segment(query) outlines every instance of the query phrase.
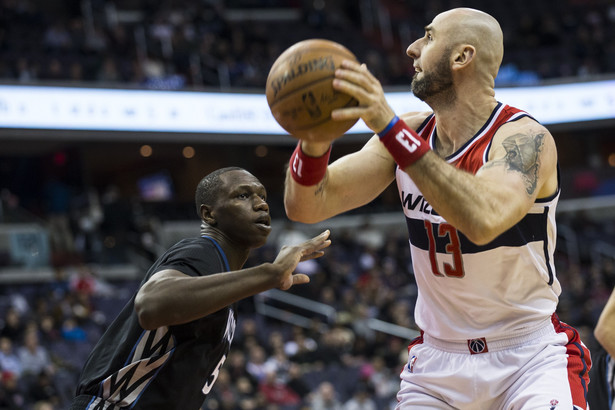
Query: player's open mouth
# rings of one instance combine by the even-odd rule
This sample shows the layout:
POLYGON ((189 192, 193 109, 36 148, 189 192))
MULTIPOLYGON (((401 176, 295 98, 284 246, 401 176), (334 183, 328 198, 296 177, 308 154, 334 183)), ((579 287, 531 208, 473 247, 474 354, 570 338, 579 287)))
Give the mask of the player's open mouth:
POLYGON ((414 66, 414 69, 416 73, 421 73, 422 71, 422 69, 420 67, 416 66, 414 66))
POLYGON ((270 229, 271 221, 270 216, 266 215, 264 216, 262 216, 256 219, 255 223, 258 225, 259 225, 264 228, 270 229))

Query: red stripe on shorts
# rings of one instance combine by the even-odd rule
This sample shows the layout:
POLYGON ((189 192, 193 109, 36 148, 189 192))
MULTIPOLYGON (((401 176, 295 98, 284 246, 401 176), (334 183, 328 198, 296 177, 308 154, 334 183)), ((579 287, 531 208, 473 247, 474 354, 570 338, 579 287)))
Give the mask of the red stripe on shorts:
POLYGON ((591 367, 591 359, 589 351, 581 341, 578 331, 569 325, 561 321, 555 312, 552 316, 552 322, 557 333, 565 333, 568 338, 568 342, 566 346, 568 357, 568 378, 572 395, 573 405, 583 409, 587 409, 587 403, 586 398, 589 379, 589 371, 591 367))
MULTIPOLYGON (((408 346, 408 355, 409 353, 411 348, 416 345, 418 344, 422 344, 423 342, 423 335, 424 333, 421 329, 420 331, 420 335, 413 339, 408 346)), ((402 368, 402 373, 404 368, 409 364, 404 364, 404 366, 402 368)), ((408 359, 411 360, 411 358, 408 359)))

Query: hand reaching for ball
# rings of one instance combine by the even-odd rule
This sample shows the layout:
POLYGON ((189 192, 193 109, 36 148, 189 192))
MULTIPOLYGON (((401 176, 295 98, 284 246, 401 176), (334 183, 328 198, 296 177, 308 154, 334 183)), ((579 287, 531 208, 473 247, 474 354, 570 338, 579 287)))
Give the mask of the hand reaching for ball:
POLYGON ((270 70, 266 86, 267 101, 274 117, 281 126, 294 137, 311 142, 330 142, 344 134, 358 121, 358 117, 353 119, 333 120, 330 113, 337 108, 358 106, 357 100, 351 96, 333 88, 333 81, 336 69, 340 68, 343 60, 358 62, 354 54, 342 45, 328 40, 318 39, 311 39, 297 43, 286 50, 277 58, 270 70))
POLYGON ((354 107, 346 107, 332 111, 332 119, 339 121, 347 121, 358 120, 360 117, 370 129, 376 133, 381 132, 394 117, 395 113, 388 103, 385 96, 384 91, 380 82, 367 68, 365 64, 361 64, 348 60, 342 61, 341 68, 336 70, 335 77, 333 81, 333 87, 340 92, 353 96, 360 103, 354 107))

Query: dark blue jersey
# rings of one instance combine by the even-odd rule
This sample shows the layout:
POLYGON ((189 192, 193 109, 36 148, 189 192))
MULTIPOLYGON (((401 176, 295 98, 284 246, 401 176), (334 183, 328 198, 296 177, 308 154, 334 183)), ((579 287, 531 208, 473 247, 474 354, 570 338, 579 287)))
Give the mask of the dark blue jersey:
MULTIPOLYGON (((85 364, 80 377, 76 398, 70 410, 114 409, 183 410, 199 409, 214 382, 228 353, 235 329, 236 313, 232 305, 205 317, 182 325, 163 327, 153 330, 144 330, 139 324, 134 307, 135 294, 112 323, 94 348, 85 364)), ((225 255, 217 243, 207 236, 182 240, 173 246, 152 265, 142 282, 141 286, 157 272, 166 269, 174 269, 190 276, 202 276, 228 271, 229 267, 225 255)))

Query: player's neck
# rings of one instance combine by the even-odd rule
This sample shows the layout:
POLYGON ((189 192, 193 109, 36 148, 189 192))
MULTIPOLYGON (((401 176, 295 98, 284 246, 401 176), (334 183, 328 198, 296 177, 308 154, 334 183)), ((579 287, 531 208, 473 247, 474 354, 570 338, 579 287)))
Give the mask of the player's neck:
POLYGON ((212 238, 220 247, 224 253, 228 261, 231 270, 238 270, 242 268, 248 257, 250 250, 244 246, 241 246, 232 241, 229 237, 219 230, 211 228, 205 228, 201 227, 201 235, 212 238))
POLYGON ((459 149, 481 129, 487 121, 498 102, 493 98, 484 98, 475 100, 465 99, 459 99, 455 104, 442 109, 435 109, 437 132, 437 143, 436 150, 440 156, 445 157, 451 155, 459 149))

